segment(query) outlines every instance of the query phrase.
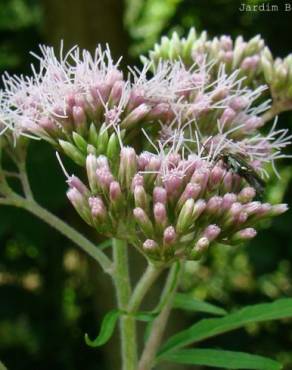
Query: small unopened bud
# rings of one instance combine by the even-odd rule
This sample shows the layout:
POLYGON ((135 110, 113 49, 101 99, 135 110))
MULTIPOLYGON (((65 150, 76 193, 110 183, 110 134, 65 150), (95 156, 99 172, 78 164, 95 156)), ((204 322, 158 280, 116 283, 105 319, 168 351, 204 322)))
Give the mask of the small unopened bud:
POLYGON ((143 209, 138 207, 133 210, 134 217, 141 228, 145 235, 149 236, 153 235, 153 227, 152 223, 146 213, 143 209))
POLYGON ((117 181, 114 181, 110 183, 109 192, 110 202, 111 200, 111 205, 115 208, 119 207, 122 203, 123 197, 120 185, 119 184, 117 181))
POLYGON ((239 111, 244 109, 248 106, 249 102, 248 99, 242 96, 240 97, 236 97, 232 99, 229 105, 234 111, 239 111))
POLYGON ((106 217, 106 209, 104 204, 101 198, 99 197, 90 197, 88 200, 89 205, 91 209, 91 213, 94 218, 98 218, 100 220, 104 220, 106 217))
POLYGON ((79 106, 74 106, 72 110, 73 119, 74 121, 74 125, 78 134, 83 135, 86 133, 86 127, 87 129, 86 120, 86 116, 83 108, 79 106))
POLYGON ((150 112, 151 108, 151 107, 145 104, 141 104, 136 108, 127 116, 124 119, 121 123, 120 125, 122 129, 127 129, 135 125, 140 121, 150 112))
POLYGON ((221 117, 220 118, 220 122, 222 126, 230 124, 235 118, 237 114, 234 110, 230 108, 226 108, 223 112, 221 117))
POLYGON ((195 259, 199 259, 208 249, 210 243, 207 237, 201 237, 196 243, 194 247, 191 252, 191 258, 195 259))
POLYGON ((158 245, 155 241, 151 239, 147 239, 143 244, 143 248, 146 253, 149 252, 153 252, 157 251, 158 247, 158 245))
POLYGON ((147 195, 143 186, 141 185, 137 185, 134 190, 134 192, 135 206, 138 207, 142 208, 145 210, 149 209, 148 208, 148 202, 147 195))
POLYGON ((137 171, 137 164, 136 153, 134 149, 130 147, 123 147, 121 150, 120 156, 119 177, 119 178, 121 182, 125 187, 130 188, 132 180, 134 176, 137 171))
POLYGON ((288 210, 288 205, 286 204, 277 204, 279 205, 274 205, 270 211, 269 216, 276 216, 280 215, 284 213, 288 210))
POLYGON ((153 194, 153 202, 155 203, 159 203, 166 204, 167 200, 167 194, 166 190, 162 187, 154 187, 153 194))
POLYGON ((203 235, 205 237, 209 240, 209 242, 213 241, 217 238, 221 231, 220 227, 219 227, 216 225, 210 225, 204 230, 203 235))
POLYGON ((250 187, 246 187, 241 190, 242 191, 238 194, 237 199, 238 201, 242 203, 247 203, 251 202, 254 197, 256 196, 256 192, 254 188, 250 187))
POLYGON ((179 214, 176 226, 176 230, 178 233, 182 233, 186 231, 187 231, 193 220, 193 215, 194 201, 193 199, 188 199, 183 206, 179 214))
POLYGON ((176 240, 177 236, 176 232, 173 226, 169 226, 164 230, 163 237, 163 244, 167 246, 170 245, 174 244, 176 240))
POLYGON ((247 228, 239 231, 234 234, 231 239, 231 242, 236 243, 240 243, 250 239, 254 238, 257 234, 256 230, 252 228, 247 228))
POLYGON ((76 210, 85 221, 89 224, 91 223, 90 210, 88 206, 88 202, 86 197, 81 194, 76 188, 71 188, 66 193, 68 198, 76 210))
POLYGON ((194 220, 198 219, 203 212, 206 208, 206 202, 204 200, 200 199, 199 200, 195 202, 193 209, 193 213, 192 214, 193 220, 194 220))
POLYGON ((89 194, 89 190, 79 178, 73 175, 67 179, 67 181, 68 185, 72 188, 76 188, 82 195, 88 196, 89 194))
POLYGON ((114 180, 113 176, 109 169, 105 168, 100 168, 96 170, 96 176, 98 184, 101 189, 106 192, 109 190, 110 183, 114 180))
POLYGON ((218 196, 214 196, 210 198, 207 204, 206 211, 208 214, 212 215, 216 214, 221 211, 221 207, 223 199, 221 199, 223 198, 218 196))
POLYGON ((156 203, 155 202, 153 211, 154 215, 154 218, 156 223, 159 228, 159 229, 163 229, 166 227, 167 221, 167 214, 165 206, 163 203, 156 203))
POLYGON ((59 143, 65 154, 75 162, 79 165, 84 166, 86 158, 85 157, 73 144, 66 141, 60 140, 59 139, 59 143))
POLYGON ((97 161, 95 156, 91 154, 89 154, 86 159, 86 168, 89 185, 92 192, 95 193, 98 191, 97 177, 96 175, 97 165, 97 161))
POLYGON ((139 174, 135 174, 132 180, 132 184, 131 188, 134 193, 134 191, 136 186, 144 186, 144 180, 143 176, 139 174))
POLYGON ((192 199, 196 200, 196 199, 200 193, 201 189, 201 186, 195 183, 188 183, 178 202, 178 206, 177 204, 178 209, 180 209, 186 201, 186 200, 191 198, 192 199))
POLYGON ((221 206, 223 211, 225 211, 229 209, 234 202, 236 202, 237 198, 237 196, 235 194, 231 193, 226 193, 223 197, 222 205, 221 206))

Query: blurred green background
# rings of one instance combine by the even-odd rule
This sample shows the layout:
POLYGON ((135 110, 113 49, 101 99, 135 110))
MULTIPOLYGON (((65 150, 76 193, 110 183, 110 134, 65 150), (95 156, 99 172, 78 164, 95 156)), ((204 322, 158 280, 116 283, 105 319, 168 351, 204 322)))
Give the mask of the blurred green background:
MULTIPOLYGON (((70 242, 36 218, 23 211, 7 207, 0 207, 0 359, 12 370, 120 370, 117 333, 103 349, 96 350, 86 347, 83 338, 85 332, 96 336, 103 314, 115 304, 109 279, 100 273, 96 264, 81 252, 70 242)), ((230 34, 234 37, 240 34, 248 38, 260 33, 276 56, 285 56, 292 51, 292 12, 264 13, 242 13, 238 11, 241 1, 226 0, 111 0, 0 0, 0 72, 28 73, 32 59, 28 51, 37 51, 39 42, 56 45, 63 39, 67 48, 76 43, 92 50, 98 42, 108 43, 115 57, 124 56, 123 66, 129 63, 139 63, 139 53, 145 53, 164 34, 170 34, 174 29, 183 36, 192 25, 199 30, 206 29, 211 36, 219 34, 230 34)), ((248 304, 252 304, 292 295, 292 212, 290 211, 260 231, 256 239, 246 247, 235 250, 213 249, 208 261, 201 265, 189 264, 182 286, 183 290, 193 290, 197 296, 223 306, 230 310, 248 304)), ((33 142, 29 147, 28 168, 33 189, 39 202, 79 229, 95 238, 91 231, 78 218, 66 199, 64 177, 56 161, 53 150, 45 143, 33 142)), ((210 340, 206 345, 261 354, 276 358, 285 364, 285 369, 292 369, 292 321, 251 326, 246 329, 210 340)), ((292 191, 292 161, 287 160, 278 165, 283 178, 275 186, 272 181, 267 190, 268 199, 287 202, 291 207, 292 191)), ((171 321, 171 332, 194 322, 200 315, 179 313, 171 321)), ((281 116, 280 125, 292 128, 292 114, 286 113, 281 116)), ((134 254, 135 263, 134 275, 143 269, 143 262, 134 254)), ((149 307, 157 294, 154 288, 148 300, 149 307)), ((66 161, 66 166, 73 171, 73 165, 66 161)))

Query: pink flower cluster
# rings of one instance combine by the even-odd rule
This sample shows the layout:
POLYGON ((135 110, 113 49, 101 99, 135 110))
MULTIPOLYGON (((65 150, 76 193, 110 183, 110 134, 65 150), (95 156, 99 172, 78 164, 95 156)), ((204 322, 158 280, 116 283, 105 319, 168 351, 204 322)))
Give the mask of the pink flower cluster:
POLYGON ((104 156, 89 155, 86 160, 88 187, 75 176, 68 177, 69 189, 67 193, 68 198, 84 220, 102 234, 125 239, 153 261, 170 262, 178 258, 191 259, 199 259, 215 242, 231 245, 235 245, 252 238, 256 235, 255 226, 264 219, 278 215, 286 211, 286 204, 272 205, 255 201, 255 189, 244 186, 244 181, 237 175, 227 170, 219 163, 215 165, 195 155, 190 155, 185 160, 177 153, 171 152, 163 156, 144 151, 138 156, 132 147, 122 147, 119 160, 112 163, 104 156))

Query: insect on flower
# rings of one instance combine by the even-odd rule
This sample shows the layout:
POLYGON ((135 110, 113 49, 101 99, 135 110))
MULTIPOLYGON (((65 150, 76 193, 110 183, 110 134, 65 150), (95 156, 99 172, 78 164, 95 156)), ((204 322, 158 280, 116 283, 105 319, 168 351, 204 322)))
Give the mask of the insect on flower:
POLYGON ((225 149, 220 153, 216 156, 216 162, 220 160, 224 163, 225 167, 245 179, 247 183, 251 185, 256 191, 257 197, 260 198, 262 197, 265 187, 265 181, 260 177, 256 171, 252 166, 248 164, 247 159, 243 154, 239 153, 233 153, 229 152, 225 149))

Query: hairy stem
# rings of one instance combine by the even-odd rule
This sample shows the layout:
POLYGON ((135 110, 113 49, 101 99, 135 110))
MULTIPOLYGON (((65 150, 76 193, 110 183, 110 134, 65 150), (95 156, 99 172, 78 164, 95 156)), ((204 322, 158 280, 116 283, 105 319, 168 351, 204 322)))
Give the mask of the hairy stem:
MULTIPOLYGON (((117 297, 119 310, 126 311, 131 295, 131 287, 128 262, 128 257, 127 242, 117 239, 113 239, 114 272, 113 276, 117 297)), ((121 350, 122 354, 122 370, 137 370, 137 349, 136 326, 135 318, 128 315, 122 315, 120 319, 121 350)))
POLYGON ((163 294, 162 293, 161 304, 158 305, 162 308, 160 313, 153 322, 151 332, 144 349, 139 363, 138 370, 150 370, 152 369, 157 351, 162 339, 172 307, 173 299, 175 293, 178 285, 180 273, 180 266, 178 262, 172 266, 169 273, 163 294))
POLYGON ((0 200, 0 204, 15 206, 26 210, 38 217, 57 230, 62 234, 72 241, 77 245, 85 252, 95 259, 101 266, 105 272, 110 273, 112 272, 112 263, 110 259, 90 241, 87 239, 76 230, 72 227, 47 210, 31 199, 24 198, 14 193, 14 194, 0 200))
POLYGON ((150 288, 157 279, 163 270, 163 267, 157 266, 150 264, 149 264, 145 272, 140 279, 137 284, 131 297, 128 307, 128 312, 133 313, 137 311, 138 310, 143 299, 149 290, 150 288))

